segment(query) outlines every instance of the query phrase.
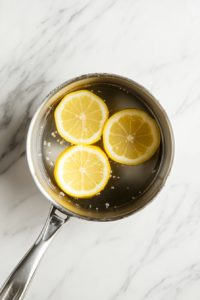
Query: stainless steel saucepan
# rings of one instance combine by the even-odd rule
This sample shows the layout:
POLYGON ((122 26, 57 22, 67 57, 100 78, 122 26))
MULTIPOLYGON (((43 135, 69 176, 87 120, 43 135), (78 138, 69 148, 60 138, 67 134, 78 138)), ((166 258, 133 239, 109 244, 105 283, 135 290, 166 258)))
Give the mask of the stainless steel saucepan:
MULTIPOLYGON (((100 74, 95 73, 85 75, 69 80, 56 88, 46 97, 37 110, 31 122, 28 133, 27 140, 27 157, 30 171, 38 187, 43 194, 52 204, 47 220, 41 233, 31 249, 27 253, 8 278, 0 291, 0 300, 23 299, 32 278, 43 255, 49 245, 62 226, 72 217, 76 217, 84 220, 101 222, 119 220, 129 216, 139 211, 152 201, 164 185, 172 166, 174 155, 174 141, 172 129, 169 119, 161 105, 149 91, 134 81, 124 77, 112 74, 100 74), (53 166, 59 154, 67 147, 72 146, 66 141, 62 141, 56 130, 53 113, 60 100, 68 93, 79 89, 86 89, 92 91, 97 94, 105 101, 110 111, 110 115, 122 109, 129 108, 137 108, 146 112, 156 120, 160 129, 161 135, 161 143, 158 150, 148 161, 136 166, 124 166, 111 161, 112 175, 105 189, 98 195, 89 199, 75 199, 63 193, 59 188, 55 181, 53 174, 53 166)), ((102 147, 102 142, 101 140, 96 144, 102 147)))

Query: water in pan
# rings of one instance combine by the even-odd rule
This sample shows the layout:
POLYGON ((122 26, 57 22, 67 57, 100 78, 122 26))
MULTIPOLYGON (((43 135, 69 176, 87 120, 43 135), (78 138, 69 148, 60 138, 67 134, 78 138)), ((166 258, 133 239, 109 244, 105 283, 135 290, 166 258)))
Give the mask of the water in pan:
MULTIPOLYGON (((83 199, 74 198, 63 193, 57 185, 54 176, 54 166, 59 155, 68 147, 73 146, 69 142, 64 140, 58 133, 56 127, 54 119, 55 106, 50 111, 44 125, 42 139, 41 155, 44 167, 52 183, 60 195, 68 201, 74 202, 75 205, 90 209, 103 209, 114 208, 134 200, 142 195, 152 182, 155 177, 161 162, 162 154, 161 145, 157 150, 155 154, 148 161, 136 166, 129 166, 117 163, 110 159, 111 170, 110 178, 105 188, 97 195, 91 198, 83 199)), ((94 93, 104 100, 109 110, 109 116, 123 109, 130 108, 136 108, 144 111, 154 118, 154 117, 149 109, 140 98, 121 87, 114 86, 106 84, 96 84, 86 89, 94 93)), ((103 151, 103 143, 101 138, 95 145, 99 146, 103 151)))

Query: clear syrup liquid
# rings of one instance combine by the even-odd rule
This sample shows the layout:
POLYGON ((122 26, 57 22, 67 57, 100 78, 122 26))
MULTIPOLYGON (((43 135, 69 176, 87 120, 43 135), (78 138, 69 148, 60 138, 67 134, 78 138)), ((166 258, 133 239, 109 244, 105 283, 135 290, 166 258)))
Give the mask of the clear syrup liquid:
MULTIPOLYGON (((43 150, 37 155, 40 155, 45 169, 48 176, 47 180, 51 183, 61 197, 67 201, 73 202, 75 205, 95 210, 109 208, 116 208, 128 202, 133 201, 143 194, 153 182, 161 163, 162 153, 162 147, 160 146, 152 157, 148 161, 136 166, 130 166, 118 163, 109 158, 111 169, 110 178, 105 188, 97 195, 91 198, 82 199, 80 198, 74 198, 63 193, 56 183, 54 176, 54 169, 57 158, 63 151, 73 145, 62 138, 57 132, 54 116, 55 107, 50 110, 42 129, 43 133, 41 149, 43 150)), ((155 119, 155 117, 150 110, 139 97, 122 88, 108 84, 96 84, 82 89, 86 89, 97 95, 103 100, 105 101, 109 111, 109 117, 121 110, 128 108, 136 108, 145 112, 155 119)), ((104 152, 102 137, 98 142, 93 145, 99 146, 104 152)))

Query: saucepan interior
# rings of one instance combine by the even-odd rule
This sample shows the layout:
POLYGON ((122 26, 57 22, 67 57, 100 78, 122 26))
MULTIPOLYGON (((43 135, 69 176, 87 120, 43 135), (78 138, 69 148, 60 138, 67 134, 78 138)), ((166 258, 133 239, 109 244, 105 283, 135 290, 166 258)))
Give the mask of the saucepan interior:
MULTIPOLYGON (((61 211, 67 215, 94 221, 110 221, 120 219, 132 214, 142 208, 151 201, 162 187, 170 171, 172 165, 174 154, 174 142, 172 129, 168 118, 164 110, 155 98, 144 88, 132 80, 117 75, 105 74, 90 74, 75 78, 64 83, 52 91, 44 100, 36 112, 33 118, 29 129, 27 141, 27 154, 29 166, 33 177, 41 192, 61 211), (100 96, 104 100, 107 105, 111 115, 120 110, 127 108, 137 108, 146 112, 156 120, 160 129, 161 135, 161 143, 157 151, 148 161, 136 166, 128 166, 116 163, 110 159, 112 172, 108 183, 104 190, 99 194, 91 198, 85 199, 75 199, 63 193, 57 185, 53 174, 56 158, 68 147, 72 145, 66 141, 63 141, 57 132, 54 119, 54 111, 59 102, 66 94, 81 89, 86 89, 92 91, 100 96)), ((102 139, 95 144, 103 149, 102 139)))

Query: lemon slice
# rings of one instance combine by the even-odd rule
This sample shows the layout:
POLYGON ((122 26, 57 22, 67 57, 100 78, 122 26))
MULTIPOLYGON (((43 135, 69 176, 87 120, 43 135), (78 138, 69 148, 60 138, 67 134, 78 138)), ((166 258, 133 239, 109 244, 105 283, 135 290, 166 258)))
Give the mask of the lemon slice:
POLYGON ((103 139, 104 147, 107 153, 114 161, 125 164, 130 165, 137 165, 147 160, 154 154, 160 143, 160 132, 156 121, 144 112, 136 109, 125 109, 115 114, 106 122, 103 133, 103 139))
POLYGON ((64 97, 57 107, 54 114, 55 118, 56 126, 59 133, 63 138, 69 141, 74 144, 91 144, 96 142, 100 137, 102 133, 104 125, 108 117, 108 110, 103 100, 94 94, 86 90, 81 90, 79 91, 70 93, 64 97))
POLYGON ((95 146, 81 145, 77 145, 69 148, 62 153, 59 157, 56 163, 54 173, 55 178, 57 183, 63 191, 72 196, 80 198, 87 198, 91 197, 95 195, 105 187, 110 176, 110 165, 107 157, 103 151, 99 147, 95 146))

